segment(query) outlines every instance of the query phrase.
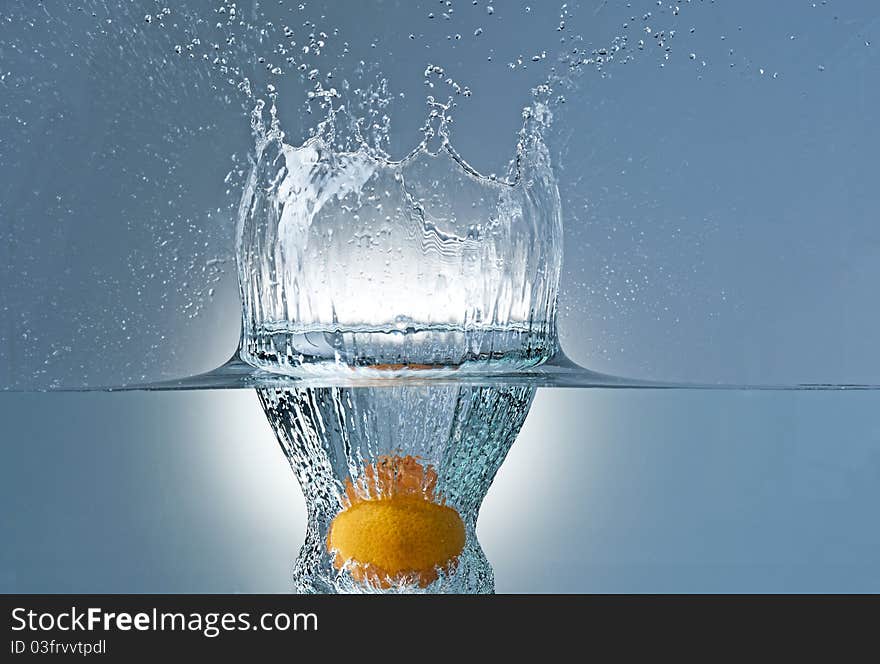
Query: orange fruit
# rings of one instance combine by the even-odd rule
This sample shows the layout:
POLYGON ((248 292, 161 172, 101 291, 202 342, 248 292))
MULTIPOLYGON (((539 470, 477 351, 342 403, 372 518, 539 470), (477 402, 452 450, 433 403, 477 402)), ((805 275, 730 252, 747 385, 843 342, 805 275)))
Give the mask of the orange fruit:
POLYGON ((327 540, 328 550, 334 554, 333 563, 337 569, 347 569, 355 579, 386 588, 395 583, 415 582, 423 588, 438 578, 438 570, 451 570, 465 545, 465 527, 457 510, 435 499, 436 471, 430 466, 425 467, 414 457, 381 457, 377 462, 366 467, 364 474, 357 482, 347 481, 343 509, 332 521, 327 540))

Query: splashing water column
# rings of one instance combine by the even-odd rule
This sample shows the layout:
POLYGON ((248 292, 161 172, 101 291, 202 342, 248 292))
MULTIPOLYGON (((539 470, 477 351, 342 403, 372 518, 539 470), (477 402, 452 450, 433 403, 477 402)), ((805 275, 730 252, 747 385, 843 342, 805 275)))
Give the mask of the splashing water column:
POLYGON ((556 315, 561 253, 561 219, 559 195, 542 138, 543 116, 529 111, 507 179, 483 177, 451 148, 441 114, 421 145, 402 161, 393 161, 362 142, 341 149, 336 130, 340 117, 331 115, 318 134, 298 148, 286 144, 272 107, 269 126, 264 125, 262 105, 255 110, 256 157, 240 205, 237 251, 243 310, 240 358, 256 368, 321 386, 259 388, 258 397, 305 494, 308 513, 306 540, 295 565, 294 586, 299 592, 430 592, 485 593, 494 591, 493 572, 475 536, 480 503, 526 418, 535 387, 501 383, 487 388, 455 381, 456 376, 517 371, 540 365, 557 353, 556 315), (373 380, 370 387, 351 387, 352 378, 373 380))

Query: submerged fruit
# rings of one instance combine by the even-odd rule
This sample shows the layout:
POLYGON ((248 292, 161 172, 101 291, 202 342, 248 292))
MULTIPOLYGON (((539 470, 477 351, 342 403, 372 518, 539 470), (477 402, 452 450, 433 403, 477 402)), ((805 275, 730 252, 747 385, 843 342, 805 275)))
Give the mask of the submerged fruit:
POLYGON ((347 569, 355 579, 386 587, 392 583, 413 581, 423 587, 436 580, 439 570, 453 567, 465 544, 465 527, 457 511, 435 499, 436 473, 430 466, 424 468, 413 456, 400 457, 385 457, 368 467, 357 483, 347 482, 345 502, 346 506, 331 523, 327 544, 330 551, 334 553, 334 566, 338 569, 347 569))
POLYGON ((456 511, 450 507, 419 499, 398 497, 364 502, 352 506, 338 515, 334 520, 329 537, 329 547, 337 552, 335 564, 338 568, 346 565, 356 578, 385 585, 391 581, 415 580, 424 587, 437 578, 437 568, 445 568, 459 556, 464 544, 464 530, 462 522, 456 511))

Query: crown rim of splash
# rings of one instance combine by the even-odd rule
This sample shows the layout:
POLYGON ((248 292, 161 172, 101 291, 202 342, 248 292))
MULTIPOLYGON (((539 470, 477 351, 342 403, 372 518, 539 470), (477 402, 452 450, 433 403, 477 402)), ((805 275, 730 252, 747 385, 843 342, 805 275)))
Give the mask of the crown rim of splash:
POLYGON ((239 358, 262 371, 299 377, 307 373, 336 383, 356 367, 370 366, 396 378, 408 370, 445 374, 451 371, 504 373, 538 366, 558 352, 557 298, 562 259, 562 219, 559 193, 542 133, 553 117, 543 106, 526 107, 507 180, 480 174, 449 144, 450 105, 429 100, 429 113, 423 128, 423 140, 402 159, 393 159, 377 144, 365 139, 360 119, 330 105, 325 118, 301 146, 287 144, 273 98, 265 120, 266 103, 258 99, 250 119, 257 147, 239 207, 236 248, 242 310, 239 358), (369 238, 362 247, 359 233, 369 238))

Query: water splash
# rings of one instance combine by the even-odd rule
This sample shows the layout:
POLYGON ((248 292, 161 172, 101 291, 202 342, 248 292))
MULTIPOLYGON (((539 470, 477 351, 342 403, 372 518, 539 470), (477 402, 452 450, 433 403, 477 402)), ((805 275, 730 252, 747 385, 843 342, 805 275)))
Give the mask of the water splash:
POLYGON ((512 369, 536 366, 556 353, 556 310, 562 246, 562 220, 559 196, 543 134, 552 116, 543 105, 528 109, 506 179, 480 174, 453 149, 448 128, 450 105, 431 100, 421 143, 401 160, 395 160, 362 133, 362 122, 343 107, 332 108, 311 138, 298 148, 286 143, 275 104, 258 103, 252 116, 256 154, 239 209, 237 251, 243 306, 242 360, 267 370, 284 373, 356 367, 439 369, 447 368, 512 369))

